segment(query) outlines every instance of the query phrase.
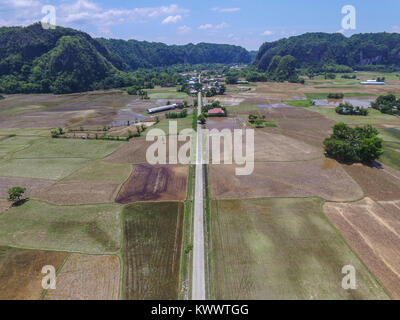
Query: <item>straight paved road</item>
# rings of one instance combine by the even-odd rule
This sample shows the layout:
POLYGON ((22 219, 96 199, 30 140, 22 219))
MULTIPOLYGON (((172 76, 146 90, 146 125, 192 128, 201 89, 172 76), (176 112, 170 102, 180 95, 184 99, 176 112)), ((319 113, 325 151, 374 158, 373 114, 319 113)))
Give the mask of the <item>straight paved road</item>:
MULTIPOLYGON (((192 300, 205 300, 205 272, 204 249, 204 218, 203 195, 203 180, 202 157, 202 142, 201 125, 198 124, 197 129, 196 167, 195 190, 194 219, 194 235, 193 258, 193 269, 192 292, 192 300)), ((201 91, 198 96, 198 114, 201 115, 202 98, 201 91)), ((201 78, 199 75, 199 81, 201 84, 201 78)))

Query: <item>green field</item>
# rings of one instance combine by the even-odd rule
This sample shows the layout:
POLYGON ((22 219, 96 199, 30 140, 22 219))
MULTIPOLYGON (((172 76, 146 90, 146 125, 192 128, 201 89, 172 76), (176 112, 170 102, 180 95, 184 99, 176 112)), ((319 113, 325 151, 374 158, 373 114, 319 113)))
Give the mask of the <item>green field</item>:
POLYGON ((95 254, 116 252, 120 248, 121 228, 119 217, 122 207, 116 204, 104 205, 66 206, 58 206, 38 201, 31 200, 21 206, 12 208, 0 215, 0 245, 39 249, 70 251, 95 254))
POLYGON ((384 141, 384 154, 380 157, 379 161, 395 169, 400 170, 400 130, 395 128, 387 128, 385 129, 380 129, 380 136, 384 141))
POLYGON ((283 103, 293 106, 298 107, 309 107, 313 105, 310 100, 284 100, 283 103))
POLYGON ((157 124, 156 124, 149 129, 146 130, 145 135, 149 135, 150 136, 154 135, 158 136, 158 133, 153 134, 154 131, 151 130, 155 129, 161 129, 167 135, 171 134, 170 133, 170 122, 176 121, 177 123, 177 127, 178 135, 182 129, 191 129, 192 127, 192 122, 193 120, 192 115, 188 115, 186 118, 172 119, 163 119, 157 124))
POLYGON ((89 160, 78 158, 62 158, 58 159, 14 159, 0 160, 0 176, 16 177, 37 178, 55 180, 59 180, 69 175, 86 165, 89 160))
POLYGON ((210 282, 214 285, 211 298, 222 299, 373 299, 388 299, 387 294, 327 220, 321 209, 322 201, 318 199, 271 199, 212 201, 212 211, 211 254, 213 278, 210 282), (341 286, 344 275, 340 272, 345 265, 353 265, 357 271, 357 290, 344 290, 341 286))
POLYGON ((169 89, 158 89, 148 90, 148 96, 152 99, 168 99, 175 100, 184 99, 188 97, 188 95, 184 92, 176 92, 177 88, 171 88, 169 89))
POLYGON ((176 299, 178 298, 180 262, 182 235, 183 211, 183 203, 173 202, 163 202, 159 203, 139 203, 127 206, 123 209, 124 231, 123 262, 124 266, 123 282, 124 298, 128 300, 146 300, 150 299, 165 300, 176 299))
POLYGON ((42 137, 50 136, 50 128, 0 128, 0 136, 5 136, 15 134, 15 135, 26 136, 44 136, 42 137))
POLYGON ((350 125, 356 125, 369 124, 373 125, 380 124, 399 124, 400 126, 400 121, 398 117, 381 113, 380 111, 370 108, 369 109, 369 116, 363 116, 341 115, 335 112, 335 108, 328 108, 313 106, 308 109, 315 111, 336 122, 343 122, 350 125))
POLYGON ((131 173, 132 169, 132 165, 128 164, 121 164, 102 161, 92 161, 85 167, 75 172, 71 175, 62 180, 62 183, 73 182, 100 182, 113 183, 120 184, 126 181, 131 173))
POLYGON ((236 106, 228 106, 225 108, 229 111, 258 111, 260 108, 257 107, 257 105, 240 105, 236 106))
MULTIPOLYGON (((314 100, 327 99, 327 98, 329 94, 328 92, 324 93, 305 93, 306 98, 310 100, 314 100)), ((378 96, 377 94, 367 93, 361 93, 353 92, 351 93, 343 93, 345 98, 354 97, 371 97, 378 96)))
POLYGON ((94 140, 68 139, 62 139, 42 138, 42 139, 35 141, 35 143, 28 148, 15 154, 13 157, 22 159, 31 158, 76 158, 97 159, 101 159, 115 151, 123 142, 110 141, 94 140))

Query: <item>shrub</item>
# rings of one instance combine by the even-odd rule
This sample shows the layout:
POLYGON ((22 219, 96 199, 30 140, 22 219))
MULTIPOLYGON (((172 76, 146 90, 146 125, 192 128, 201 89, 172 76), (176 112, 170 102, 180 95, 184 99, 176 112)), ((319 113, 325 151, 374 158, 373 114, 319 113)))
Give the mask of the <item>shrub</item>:
POLYGON ((359 107, 357 106, 355 107, 351 104, 347 102, 339 105, 335 110, 338 114, 345 115, 354 115, 367 116, 369 113, 368 109, 359 107))
POLYGON ((328 95, 328 99, 342 99, 344 98, 344 94, 342 93, 329 93, 328 95))
POLYGON ((25 192, 26 190, 26 188, 17 186, 16 187, 10 188, 8 191, 9 196, 8 200, 13 202, 17 202, 21 200, 21 198, 25 192))

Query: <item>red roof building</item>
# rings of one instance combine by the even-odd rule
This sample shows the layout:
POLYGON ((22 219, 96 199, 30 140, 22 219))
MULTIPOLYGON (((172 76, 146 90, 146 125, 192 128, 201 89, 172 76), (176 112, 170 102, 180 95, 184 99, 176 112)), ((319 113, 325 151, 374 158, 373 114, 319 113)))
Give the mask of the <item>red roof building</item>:
POLYGON ((208 115, 214 116, 221 115, 225 115, 225 113, 223 109, 221 108, 212 108, 214 109, 210 109, 208 112, 208 115))

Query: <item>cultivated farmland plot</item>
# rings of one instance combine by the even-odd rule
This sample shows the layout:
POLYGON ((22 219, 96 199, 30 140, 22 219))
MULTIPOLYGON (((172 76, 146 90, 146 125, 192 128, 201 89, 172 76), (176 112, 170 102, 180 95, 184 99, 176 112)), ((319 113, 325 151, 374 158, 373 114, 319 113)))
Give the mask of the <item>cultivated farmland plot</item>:
POLYGON ((328 222, 321 211, 322 201, 317 199, 283 199, 233 200, 213 201, 211 209, 212 227, 212 296, 217 299, 388 299, 389 297, 368 270, 346 244, 344 240, 328 222), (342 288, 342 268, 346 265, 352 265, 357 269, 358 285, 357 290, 347 291, 342 288))
MULTIPOLYGON (((100 300, 123 299, 190 299, 192 224, 193 177, 185 165, 149 165, 146 158, 152 134, 150 130, 128 142, 78 139, 50 139, 50 128, 78 128, 82 126, 95 130, 119 121, 145 120, 147 108, 186 99, 192 104, 192 98, 177 92, 175 88, 149 90, 150 101, 118 91, 110 91, 65 95, 13 95, 0 102, 0 299, 89 299, 100 300), (51 264, 57 269, 57 290, 43 290, 41 267, 51 264), (27 202, 15 207, 7 200, 8 189, 17 185, 26 187, 27 202)), ((332 92, 343 92, 350 97, 374 97, 379 93, 376 88, 336 88, 325 80, 317 79, 311 84, 265 83, 252 84, 249 92, 230 85, 226 94, 215 98, 228 108, 228 117, 208 119, 207 129, 249 129, 248 116, 253 113, 275 122, 278 127, 255 129, 255 170, 250 176, 236 176, 234 164, 209 164, 208 169, 208 210, 206 246, 207 276, 207 299, 399 299, 398 223, 400 215, 400 175, 399 118, 375 113, 368 117, 343 119, 349 124, 375 124, 385 142, 382 165, 342 164, 325 157, 322 142, 332 131, 332 126, 343 118, 326 107, 294 107, 281 101, 325 96, 329 85, 332 92), (342 286, 344 265, 353 265, 357 273, 357 290, 344 290, 342 286)), ((131 127, 113 128, 109 134, 125 136, 137 127, 131 123, 131 127)), ((169 133, 169 120, 160 113, 160 122, 152 126, 169 133)), ((190 114, 187 118, 177 120, 179 129, 192 128, 193 122, 190 114)), ((156 119, 146 119, 148 126, 154 124, 156 119)), ((221 145, 220 156, 224 162, 224 150, 221 145)), ((392 90, 394 84, 379 90, 392 90)))

